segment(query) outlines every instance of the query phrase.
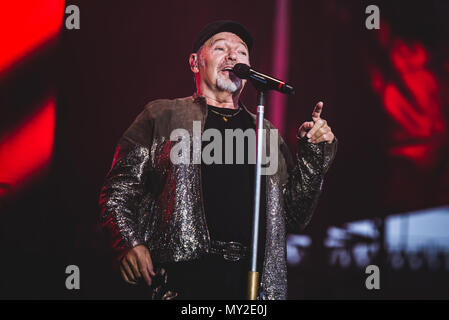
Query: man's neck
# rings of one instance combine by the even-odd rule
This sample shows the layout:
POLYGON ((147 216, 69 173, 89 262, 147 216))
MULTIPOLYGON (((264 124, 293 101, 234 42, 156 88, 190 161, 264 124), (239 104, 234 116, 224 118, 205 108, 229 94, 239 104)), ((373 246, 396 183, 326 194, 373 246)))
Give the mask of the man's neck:
POLYGON ((238 109, 240 105, 238 104, 240 93, 235 95, 225 91, 213 92, 209 90, 197 90, 197 94, 206 98, 207 104, 216 107, 223 108, 238 109))

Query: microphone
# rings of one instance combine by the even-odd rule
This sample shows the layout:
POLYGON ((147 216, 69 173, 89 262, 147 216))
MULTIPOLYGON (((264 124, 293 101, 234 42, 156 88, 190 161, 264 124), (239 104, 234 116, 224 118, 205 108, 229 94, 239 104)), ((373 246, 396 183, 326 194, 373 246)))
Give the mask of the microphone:
POLYGON ((295 92, 294 87, 280 80, 259 72, 251 68, 247 65, 243 63, 239 63, 233 66, 233 71, 236 76, 242 79, 250 79, 253 84, 257 89, 262 91, 271 90, 275 90, 285 94, 289 94, 293 95, 295 92))

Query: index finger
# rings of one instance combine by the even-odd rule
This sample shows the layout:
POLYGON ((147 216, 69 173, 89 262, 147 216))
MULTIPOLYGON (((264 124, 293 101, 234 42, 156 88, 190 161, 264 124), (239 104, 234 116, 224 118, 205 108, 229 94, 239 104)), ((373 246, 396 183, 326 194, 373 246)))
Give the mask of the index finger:
POLYGON ((314 121, 318 120, 320 117, 323 107, 323 102, 321 101, 319 101, 316 105, 312 113, 312 117, 314 121))

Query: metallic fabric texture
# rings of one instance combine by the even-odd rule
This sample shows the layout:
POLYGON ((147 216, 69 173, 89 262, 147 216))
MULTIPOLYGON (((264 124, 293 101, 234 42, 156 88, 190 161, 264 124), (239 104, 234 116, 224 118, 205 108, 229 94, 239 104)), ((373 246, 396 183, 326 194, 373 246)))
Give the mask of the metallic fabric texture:
MULTIPOLYGON (((193 136, 193 121, 200 121, 202 134, 207 113, 207 105, 204 97, 195 96, 171 100, 157 100, 149 103, 119 140, 110 170, 101 189, 100 202, 102 226, 107 232, 119 261, 134 246, 142 244, 148 247, 154 264, 169 262, 190 261, 210 252, 210 238, 204 211, 201 186, 201 165, 192 163, 182 164, 173 164, 170 159, 170 153, 177 141, 170 141, 170 133, 177 128, 189 131, 191 151, 194 147, 193 136)), ((335 155, 337 142, 312 144, 303 139, 298 138, 298 152, 293 159, 283 139, 278 137, 278 169, 276 173, 266 176, 266 227, 265 255, 260 286, 260 299, 287 299, 286 232, 299 232, 309 223, 321 192, 324 177, 335 155)), ((273 125, 265 118, 264 129, 270 130, 274 129, 273 125)), ((255 123, 257 115, 251 114, 255 123)))

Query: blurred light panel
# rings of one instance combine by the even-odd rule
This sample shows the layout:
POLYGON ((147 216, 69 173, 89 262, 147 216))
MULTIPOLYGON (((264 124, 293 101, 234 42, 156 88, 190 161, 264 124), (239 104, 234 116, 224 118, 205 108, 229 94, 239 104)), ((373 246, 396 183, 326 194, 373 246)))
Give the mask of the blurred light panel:
POLYGON ((0 1, 0 38, 2 45, 0 52, 0 74, 26 56, 42 44, 49 40, 57 34, 61 27, 64 15, 64 0, 28 0, 26 1, 0 1))
POLYGON ((449 251, 449 205, 442 207, 428 209, 404 213, 388 217, 386 221, 386 234, 388 247, 392 249, 397 249, 411 251, 416 251, 425 248, 430 249, 432 248, 449 251))
POLYGON ((45 169, 50 162, 53 150, 55 125, 55 98, 51 95, 42 105, 40 109, 26 119, 11 133, 0 139, 0 182, 9 186, 12 191, 17 190, 28 182, 43 169, 45 169))

